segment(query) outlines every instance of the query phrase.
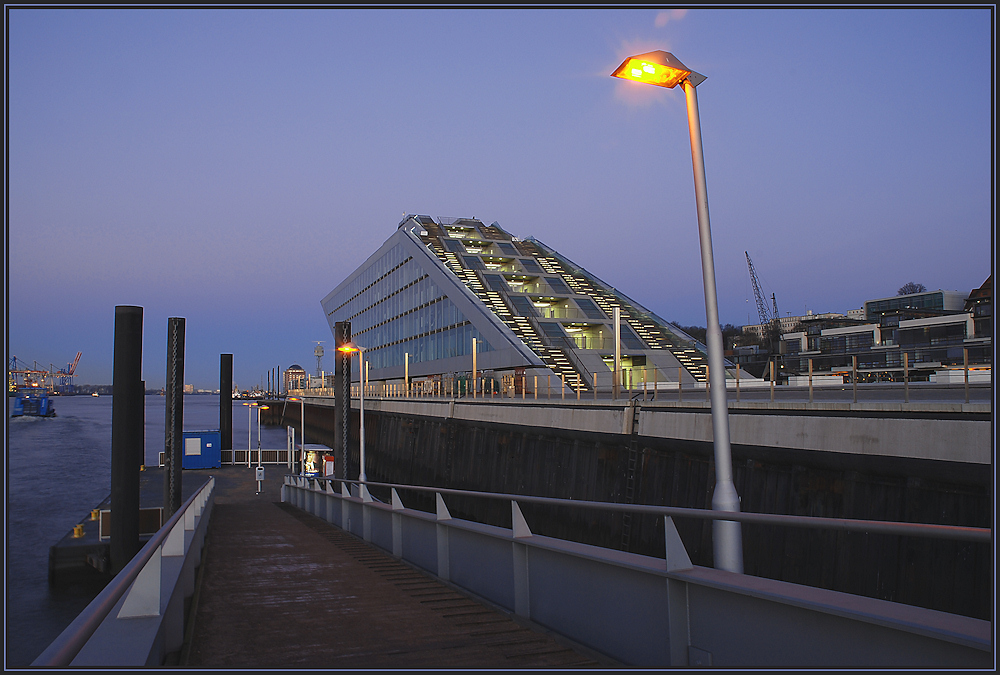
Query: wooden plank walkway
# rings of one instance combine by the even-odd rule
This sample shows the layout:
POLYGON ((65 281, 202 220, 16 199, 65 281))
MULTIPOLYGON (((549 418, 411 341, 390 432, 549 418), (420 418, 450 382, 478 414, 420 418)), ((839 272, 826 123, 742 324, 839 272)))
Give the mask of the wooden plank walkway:
POLYGON ((252 470, 240 466, 211 471, 217 478, 217 496, 206 545, 206 554, 188 628, 189 639, 178 665, 203 668, 444 669, 571 669, 614 665, 554 637, 519 623, 506 614, 481 603, 314 516, 278 502, 283 467, 268 467, 264 493, 257 496, 252 470))

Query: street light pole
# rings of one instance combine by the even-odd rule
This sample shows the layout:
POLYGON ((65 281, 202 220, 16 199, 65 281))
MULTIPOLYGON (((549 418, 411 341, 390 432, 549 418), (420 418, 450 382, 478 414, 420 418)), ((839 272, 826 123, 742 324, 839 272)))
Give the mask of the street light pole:
POLYGON ((257 406, 258 414, 258 462, 257 464, 258 468, 262 466, 261 447, 261 437, 260 426, 261 422, 260 420, 261 410, 265 409, 269 409, 269 406, 257 406))
POLYGON ((251 464, 252 440, 252 408, 257 404, 253 403, 245 403, 248 407, 248 445, 247 464, 247 468, 250 468, 251 464))
MULTIPOLYGON (((732 463, 722 338, 719 318, 702 139, 696 87, 707 78, 692 71, 671 54, 663 50, 627 58, 612 75, 621 78, 671 88, 680 83, 685 91, 694 180, 706 309, 708 354, 716 481, 712 502, 712 510, 740 512, 740 502, 732 477, 732 463)), ((737 521, 713 521, 713 550, 715 568, 743 573, 741 526, 737 521)))
MULTIPOLYGON (((363 483, 367 481, 366 468, 365 443, 364 412, 365 365, 364 356, 363 358, 364 349, 356 344, 351 343, 340 346, 339 350, 348 353, 357 352, 359 357, 359 466, 359 482, 363 483)), ((406 375, 407 389, 408 391, 408 371, 406 375)), ((407 369, 408 367, 408 357, 407 359, 407 369)))
MULTIPOLYGON (((705 167, 696 86, 687 78, 682 83, 686 96, 688 120, 696 199, 706 310, 709 375, 715 458, 716 483, 712 501, 713 510, 740 512, 740 501, 733 482, 729 423, 722 336, 719 316, 713 250, 710 225, 705 167)), ((741 526, 737 521, 717 521, 713 522, 713 548, 716 568, 743 573, 741 526)))
POLYGON ((621 381, 621 337, 620 308, 616 305, 613 309, 613 318, 615 338, 614 339, 614 374, 612 399, 618 399, 620 395, 621 381))
POLYGON ((360 394, 359 401, 359 441, 360 449, 359 458, 360 464, 359 481, 363 483, 367 480, 366 472, 365 451, 365 435, 364 412, 364 388, 365 362, 363 356, 363 348, 358 347, 359 363, 360 394))

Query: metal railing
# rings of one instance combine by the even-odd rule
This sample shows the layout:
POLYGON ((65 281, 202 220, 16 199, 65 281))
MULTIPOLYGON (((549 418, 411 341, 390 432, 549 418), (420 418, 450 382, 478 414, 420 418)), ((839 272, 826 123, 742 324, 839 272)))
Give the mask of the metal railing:
POLYGON ((203 487, 192 495, 58 637, 35 660, 31 665, 45 667, 66 667, 72 665, 162 665, 157 653, 178 650, 183 642, 176 642, 177 634, 183 635, 183 597, 179 604, 173 599, 178 591, 193 590, 193 571, 200 561, 201 547, 214 499, 215 477, 210 477, 203 487), (113 630, 106 633, 102 645, 95 648, 107 659, 89 664, 73 663, 106 622, 125 621, 157 616, 160 621, 169 621, 175 624, 155 632, 147 644, 137 644, 134 640, 115 638, 113 630), (183 557, 183 564, 170 571, 162 559, 183 557), (118 661, 139 653, 139 662, 118 661), (190 577, 185 584, 184 574, 190 577))
POLYGON ((692 565, 672 519, 679 517, 939 538, 989 543, 991 529, 892 522, 725 512, 686 508, 606 503, 373 482, 286 475, 281 498, 460 588, 627 665, 647 667, 686 666, 745 667, 984 667, 992 658, 991 622, 893 602, 692 565), (663 515, 665 532, 665 557, 652 557, 533 534, 518 503, 663 515), (446 495, 510 501, 512 529, 453 518, 445 502, 446 495), (435 494, 436 513, 405 508, 398 490, 435 494), (375 500, 368 489, 390 490, 390 503, 375 500))
POLYGON ((727 512, 705 509, 591 501, 430 487, 368 481, 363 482, 326 477, 314 477, 320 483, 333 482, 410 491, 514 502, 640 514, 707 520, 734 521, 752 524, 862 532, 986 543, 992 542, 992 529, 960 526, 809 516, 736 512, 727 512))

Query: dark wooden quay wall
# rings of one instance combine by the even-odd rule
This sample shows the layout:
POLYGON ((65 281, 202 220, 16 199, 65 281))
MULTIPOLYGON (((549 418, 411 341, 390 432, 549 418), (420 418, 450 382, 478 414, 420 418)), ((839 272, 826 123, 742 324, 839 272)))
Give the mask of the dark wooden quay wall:
MULTIPOLYGON (((365 411, 367 475, 373 481, 585 500, 710 508, 715 477, 711 443, 510 425, 365 411), (630 475, 633 497, 628 500, 630 475)), ((981 466, 933 460, 865 456, 733 445, 734 480, 745 512, 755 512, 992 527, 992 472, 981 466)), ((992 617, 993 565, 992 545, 917 538, 767 526, 743 525, 744 567, 748 574, 899 602, 985 619, 992 617)), ((663 518, 522 504, 522 511, 534 533, 663 557, 663 518)), ((446 499, 452 515, 510 528, 510 508, 507 502, 450 497, 446 499)), ((711 525, 709 521, 674 519, 693 563, 712 566, 711 525)), ((333 443, 333 408, 306 405, 306 442, 333 443)), ((278 403, 263 422, 300 427, 300 409, 278 403)), ((348 477, 358 476, 358 412, 352 411, 348 477)), ((422 493, 399 493, 405 505, 433 512, 434 499, 422 493)), ((388 495, 372 490, 379 499, 388 500, 388 495)))

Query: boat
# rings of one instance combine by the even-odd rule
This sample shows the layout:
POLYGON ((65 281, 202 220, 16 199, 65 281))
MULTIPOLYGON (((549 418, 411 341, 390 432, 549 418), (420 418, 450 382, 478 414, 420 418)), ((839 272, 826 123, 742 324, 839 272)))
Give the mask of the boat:
POLYGON ((18 390, 14 403, 11 417, 29 416, 46 417, 56 417, 55 407, 49 399, 49 393, 45 387, 23 387, 18 390))
POLYGON ((92 392, 91 396, 94 397, 99 397, 99 393, 95 391, 96 392, 92 392))

